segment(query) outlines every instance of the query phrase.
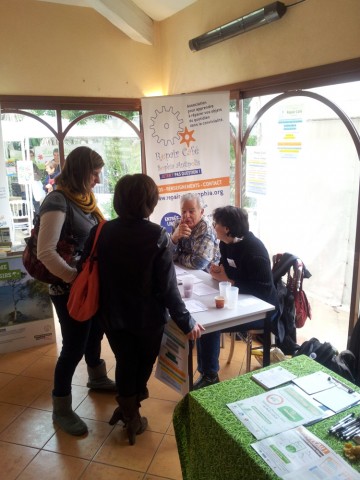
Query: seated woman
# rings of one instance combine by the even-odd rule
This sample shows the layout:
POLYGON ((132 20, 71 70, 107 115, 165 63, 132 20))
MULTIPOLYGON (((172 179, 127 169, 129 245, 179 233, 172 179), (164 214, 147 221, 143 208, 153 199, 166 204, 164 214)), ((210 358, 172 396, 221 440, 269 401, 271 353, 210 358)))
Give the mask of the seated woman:
MULTIPOLYGON (((216 208, 213 214, 214 226, 217 236, 220 241, 220 265, 211 264, 210 273, 213 278, 219 281, 230 281, 232 285, 238 287, 240 293, 253 295, 275 306, 276 310, 271 312, 273 333, 278 334, 277 320, 279 316, 278 308, 279 308, 277 292, 274 284, 269 255, 264 245, 249 229, 248 213, 244 209, 231 206, 216 208)), ((221 330, 203 336, 197 340, 197 352, 198 370, 201 375, 198 381, 194 385, 194 390, 218 382, 220 344, 221 330)), ((250 329, 262 329, 264 325, 264 319, 232 328, 225 331, 246 331, 250 329)))

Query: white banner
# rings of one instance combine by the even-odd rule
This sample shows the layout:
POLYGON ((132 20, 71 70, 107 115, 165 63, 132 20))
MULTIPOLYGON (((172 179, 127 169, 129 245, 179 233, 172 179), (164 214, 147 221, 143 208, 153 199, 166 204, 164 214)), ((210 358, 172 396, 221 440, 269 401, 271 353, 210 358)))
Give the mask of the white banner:
POLYGON ((12 218, 9 201, 9 197, 8 180, 5 163, 4 154, 4 150, 2 134, 1 121, 1 106, 0 109, 0 228, 9 228, 13 243, 14 241, 12 223, 12 218))
POLYGON ((143 127, 145 144, 147 174, 152 177, 158 186, 160 194, 159 202, 152 217, 152 221, 158 222, 169 231, 175 219, 179 217, 180 199, 183 194, 191 192, 198 193, 207 209, 205 213, 210 216, 214 208, 227 205, 230 197, 230 149, 229 92, 218 92, 169 96, 142 98, 143 127))

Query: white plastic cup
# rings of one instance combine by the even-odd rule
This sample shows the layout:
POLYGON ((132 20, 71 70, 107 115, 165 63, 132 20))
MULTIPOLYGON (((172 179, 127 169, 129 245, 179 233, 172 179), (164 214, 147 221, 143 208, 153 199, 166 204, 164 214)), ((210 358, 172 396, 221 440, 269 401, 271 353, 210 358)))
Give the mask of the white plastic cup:
POLYGON ((225 298, 225 303, 227 303, 228 291, 231 286, 231 282, 225 281, 221 281, 223 282, 219 282, 219 295, 225 298))
POLYGON ((188 276, 184 276, 182 279, 184 293, 184 297, 186 298, 190 298, 192 297, 194 281, 194 277, 190 275, 188 276))
POLYGON ((236 308, 238 300, 238 294, 239 290, 238 287, 230 286, 227 292, 227 306, 229 309, 233 309, 236 308))

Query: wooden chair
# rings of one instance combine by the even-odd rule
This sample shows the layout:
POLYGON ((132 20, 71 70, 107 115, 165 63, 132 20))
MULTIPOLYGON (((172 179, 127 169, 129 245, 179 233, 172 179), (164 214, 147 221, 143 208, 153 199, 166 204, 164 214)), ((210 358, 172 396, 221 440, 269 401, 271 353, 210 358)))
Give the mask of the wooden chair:
MULTIPOLYGON (((264 333, 265 330, 259 329, 257 330, 249 330, 244 333, 238 333, 242 338, 242 339, 246 344, 246 373, 250 372, 251 366, 251 360, 252 350, 254 349, 253 345, 253 339, 256 335, 260 335, 264 333)), ((230 332, 230 349, 227 361, 227 364, 230 364, 233 356, 234 352, 236 337, 236 332, 230 332)))

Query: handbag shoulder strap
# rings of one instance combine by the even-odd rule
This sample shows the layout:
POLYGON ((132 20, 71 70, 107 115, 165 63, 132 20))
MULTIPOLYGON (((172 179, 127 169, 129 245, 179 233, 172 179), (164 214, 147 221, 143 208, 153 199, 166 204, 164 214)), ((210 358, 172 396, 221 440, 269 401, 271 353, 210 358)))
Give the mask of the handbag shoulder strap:
POLYGON ((96 248, 99 235, 102 229, 102 228, 106 222, 106 220, 104 220, 100 222, 97 227, 96 232, 93 243, 92 248, 90 254, 90 258, 94 253, 96 248))

